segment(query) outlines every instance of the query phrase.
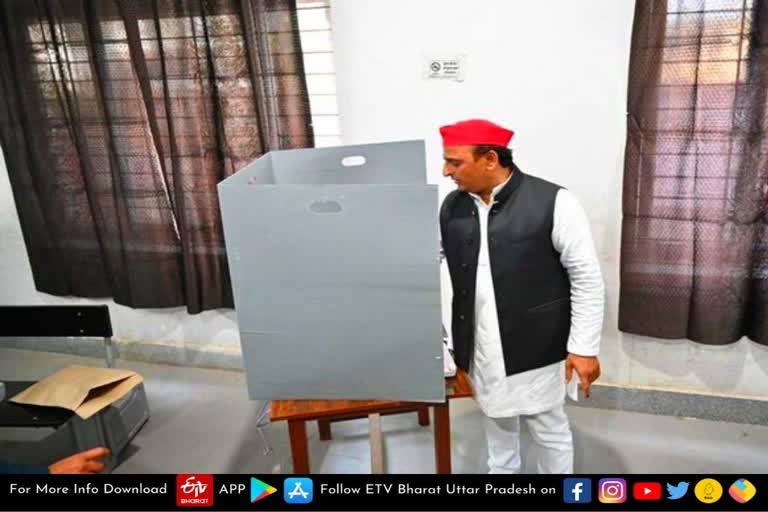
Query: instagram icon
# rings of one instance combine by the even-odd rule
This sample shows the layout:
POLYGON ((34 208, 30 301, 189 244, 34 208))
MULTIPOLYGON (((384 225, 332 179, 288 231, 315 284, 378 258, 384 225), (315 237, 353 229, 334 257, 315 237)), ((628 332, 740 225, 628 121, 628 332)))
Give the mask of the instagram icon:
POLYGON ((627 489, 626 480, 619 478, 606 478, 600 480, 598 485, 599 493, 598 498, 601 503, 612 504, 624 503, 626 501, 627 489))

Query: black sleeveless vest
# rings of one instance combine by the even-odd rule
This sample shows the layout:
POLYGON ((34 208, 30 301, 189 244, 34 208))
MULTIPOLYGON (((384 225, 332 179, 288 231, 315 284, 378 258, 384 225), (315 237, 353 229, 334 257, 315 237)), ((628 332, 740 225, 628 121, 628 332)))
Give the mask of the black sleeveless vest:
MULTIPOLYGON (((488 214, 488 247, 506 372, 507 376, 559 362, 566 357, 571 318, 570 283, 567 272, 560 262, 560 255, 552 246, 552 235, 555 199, 560 186, 523 173, 514 165, 512 177, 496 196, 496 203, 488 214)), ((467 192, 453 191, 445 199, 439 212, 443 248, 453 285, 452 332, 456 365, 468 372, 474 349, 475 320, 474 316, 475 292, 480 235, 477 209, 473 199, 467 192)))

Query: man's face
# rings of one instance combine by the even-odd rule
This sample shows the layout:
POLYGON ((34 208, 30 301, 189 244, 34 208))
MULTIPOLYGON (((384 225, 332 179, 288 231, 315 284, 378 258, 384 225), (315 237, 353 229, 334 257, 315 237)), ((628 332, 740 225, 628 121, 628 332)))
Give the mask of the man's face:
POLYGON ((476 159, 473 152, 473 146, 451 146, 444 148, 444 159, 443 176, 451 178, 456 184, 458 189, 465 192, 479 193, 487 187, 489 164, 488 160, 483 156, 476 159))

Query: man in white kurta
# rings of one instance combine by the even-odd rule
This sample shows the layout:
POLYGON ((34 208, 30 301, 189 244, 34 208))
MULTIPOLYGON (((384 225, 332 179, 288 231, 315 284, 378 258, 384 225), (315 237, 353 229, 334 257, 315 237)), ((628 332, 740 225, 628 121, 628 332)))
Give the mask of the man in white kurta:
MULTIPOLYGON (((480 232, 476 279, 474 349, 470 364, 470 373, 475 398, 485 417, 485 427, 488 446, 488 462, 491 473, 520 473, 522 465, 520 454, 520 421, 525 422, 538 448, 537 473, 573 473, 573 447, 571 431, 564 407, 566 392, 566 380, 573 378, 573 369, 580 370, 572 362, 588 360, 598 356, 603 316, 604 294, 602 278, 587 218, 574 194, 562 188, 556 194, 551 237, 553 248, 559 253, 562 266, 567 270, 571 297, 571 326, 567 344, 568 360, 511 375, 506 375, 488 247, 488 218, 496 195, 512 177, 508 177, 495 185, 485 199, 479 194, 468 191, 476 206, 480 232)), ((591 381, 598 375, 588 375, 581 382, 582 390, 588 394, 591 381)))
MULTIPOLYGON (((487 248, 488 205, 478 196, 473 194, 478 210, 481 233, 475 307, 476 314, 475 349, 470 372, 477 402, 486 416, 486 431, 489 449, 489 464, 492 473, 505 472, 519 473, 521 466, 519 439, 519 417, 525 421, 535 442, 539 445, 541 456, 536 464, 539 473, 573 473, 573 453, 571 432, 564 409, 565 393, 565 363, 559 363, 507 377, 504 370, 498 322, 487 248)), ((561 254, 561 262, 568 271, 571 283, 572 315, 571 330, 567 352, 583 356, 598 356, 603 316, 603 283, 586 215, 573 194, 564 188, 557 194, 552 239, 554 248, 561 254)))

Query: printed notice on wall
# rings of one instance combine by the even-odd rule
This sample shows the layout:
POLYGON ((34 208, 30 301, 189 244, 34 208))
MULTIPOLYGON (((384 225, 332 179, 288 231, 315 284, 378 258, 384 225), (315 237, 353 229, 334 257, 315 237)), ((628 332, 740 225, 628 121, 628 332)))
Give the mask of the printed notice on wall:
POLYGON ((446 57, 428 56, 424 58, 424 77, 428 79, 443 79, 452 80, 460 82, 464 80, 465 76, 466 60, 466 55, 459 55, 446 57))

